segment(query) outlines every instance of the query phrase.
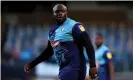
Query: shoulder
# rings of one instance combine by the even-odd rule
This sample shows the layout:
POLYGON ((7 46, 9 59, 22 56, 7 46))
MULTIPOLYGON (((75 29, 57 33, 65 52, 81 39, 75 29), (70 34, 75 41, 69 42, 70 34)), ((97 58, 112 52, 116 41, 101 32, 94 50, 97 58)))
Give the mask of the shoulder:
POLYGON ((55 24, 51 26, 50 27, 49 32, 54 30, 56 28, 56 24, 55 24))
POLYGON ((84 32, 85 30, 85 29, 82 23, 78 22, 73 26, 73 30, 75 30, 79 32, 84 32))
POLYGON ((110 52, 109 48, 105 45, 104 44, 97 50, 103 53, 104 54, 108 53, 109 52, 110 52))
POLYGON ((72 27, 76 26, 81 25, 81 23, 74 20, 70 18, 68 18, 69 22, 69 25, 74 26, 72 27))
POLYGON ((83 24, 80 22, 76 21, 72 19, 70 19, 70 24, 73 25, 73 28, 78 28, 83 27, 83 24))
POLYGON ((110 51, 110 50, 106 45, 102 45, 102 48, 106 51, 110 51))
POLYGON ((104 56, 105 54, 106 58, 111 59, 112 58, 112 54, 109 48, 105 45, 103 46, 105 50, 104 56))

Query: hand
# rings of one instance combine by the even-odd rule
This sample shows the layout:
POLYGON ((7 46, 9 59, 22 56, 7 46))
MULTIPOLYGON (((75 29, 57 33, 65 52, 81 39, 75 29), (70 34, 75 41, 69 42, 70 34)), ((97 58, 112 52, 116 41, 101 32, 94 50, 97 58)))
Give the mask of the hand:
POLYGON ((98 70, 99 66, 99 63, 97 61, 96 63, 96 67, 98 70))
POLYGON ((29 63, 24 66, 24 71, 27 73, 32 69, 31 64, 32 63, 29 63))
POLYGON ((90 67, 89 74, 89 75, 91 79, 95 79, 98 75, 97 74, 97 68, 96 67, 92 67, 91 69, 90 67))

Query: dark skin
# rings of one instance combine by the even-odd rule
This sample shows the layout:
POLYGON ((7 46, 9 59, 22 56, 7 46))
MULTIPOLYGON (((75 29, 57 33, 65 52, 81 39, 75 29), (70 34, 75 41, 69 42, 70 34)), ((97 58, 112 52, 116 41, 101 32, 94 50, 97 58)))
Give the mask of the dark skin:
MULTIPOLYGON (((114 70, 113 63, 112 62, 108 62, 109 69, 110 79, 110 80, 114 80, 114 70)), ((98 35, 97 34, 95 43, 97 48, 98 48, 102 45, 104 41, 102 36, 98 35)))
POLYGON ((97 48, 98 48, 103 44, 103 40, 104 41, 102 36, 97 35, 96 38, 95 43, 97 48))
POLYGON ((57 25, 62 25, 65 20, 66 20, 67 16, 67 10, 65 6, 61 5, 55 5, 55 7, 53 9, 53 14, 55 21, 56 19, 57 25))
MULTIPOLYGON (((55 5, 55 7, 53 9, 53 16, 56 21, 58 26, 62 25, 66 19, 67 17, 67 9, 64 5, 60 4, 59 4, 55 5)), ((89 71, 90 74, 88 75, 93 79, 95 79, 97 76, 97 71, 96 67, 91 67, 89 71)), ((33 67, 32 68, 30 63, 29 63, 27 64, 26 64, 24 68, 25 72, 29 72, 33 67)))

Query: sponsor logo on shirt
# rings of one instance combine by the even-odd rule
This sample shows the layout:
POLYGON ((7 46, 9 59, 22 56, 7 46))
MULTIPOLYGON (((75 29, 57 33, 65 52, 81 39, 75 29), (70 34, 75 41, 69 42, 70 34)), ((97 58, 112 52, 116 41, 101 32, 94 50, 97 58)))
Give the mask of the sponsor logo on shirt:
POLYGON ((81 25, 78 26, 81 31, 85 31, 85 28, 81 25))
POLYGON ((60 41, 52 41, 51 44, 52 47, 56 47, 56 46, 60 45, 60 41))
POLYGON ((112 55, 109 51, 107 54, 107 58, 110 59, 112 59, 112 55))
POLYGON ((61 28, 63 29, 60 31, 64 32, 65 28, 61 28))

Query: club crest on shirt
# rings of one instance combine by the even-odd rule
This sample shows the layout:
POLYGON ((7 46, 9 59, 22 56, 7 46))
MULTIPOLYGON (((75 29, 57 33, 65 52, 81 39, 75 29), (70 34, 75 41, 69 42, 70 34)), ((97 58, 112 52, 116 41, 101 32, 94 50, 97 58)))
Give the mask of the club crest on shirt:
POLYGON ((60 41, 52 41, 51 44, 52 47, 56 47, 56 46, 60 45, 60 41))
POLYGON ((64 32, 65 28, 62 28, 61 31, 64 32))
POLYGON ((78 26, 81 31, 85 31, 85 28, 81 25, 78 26))

